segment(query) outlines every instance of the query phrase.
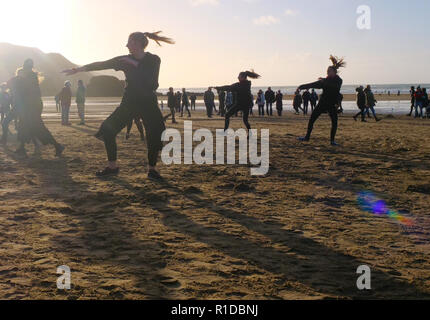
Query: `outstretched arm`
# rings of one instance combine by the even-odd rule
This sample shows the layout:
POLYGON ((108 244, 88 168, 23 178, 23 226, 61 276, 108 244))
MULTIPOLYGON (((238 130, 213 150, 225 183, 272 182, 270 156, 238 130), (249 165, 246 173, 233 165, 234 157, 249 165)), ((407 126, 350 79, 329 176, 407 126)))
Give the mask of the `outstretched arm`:
POLYGON ((322 89, 323 87, 323 80, 320 80, 315 82, 302 85, 297 88, 300 90, 304 90, 313 88, 314 89, 322 89))
POLYGON ((214 88, 218 91, 237 92, 239 88, 239 84, 238 83, 234 83, 236 84, 223 86, 217 87, 214 88))
MULTIPOLYGON (((92 63, 78 68, 74 68, 62 71, 68 76, 69 76, 82 72, 98 71, 103 70, 112 69, 119 70, 121 69, 120 64, 121 60, 122 59, 117 57, 106 61, 92 63)), ((124 61, 122 62, 127 62, 124 56, 124 61)))

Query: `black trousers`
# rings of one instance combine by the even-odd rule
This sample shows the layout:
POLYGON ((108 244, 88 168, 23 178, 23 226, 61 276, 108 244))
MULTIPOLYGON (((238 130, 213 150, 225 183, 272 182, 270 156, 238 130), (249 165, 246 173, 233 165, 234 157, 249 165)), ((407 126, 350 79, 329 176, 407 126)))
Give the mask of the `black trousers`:
POLYGON ((191 110, 196 110, 196 101, 191 101, 191 110))
POLYGON ((259 116, 263 116, 265 115, 264 106, 265 105, 260 105, 259 103, 258 108, 259 112, 259 116))
POLYGON ((309 101, 305 101, 303 102, 303 106, 304 114, 307 115, 308 113, 309 105, 309 101))
POLYGON ((191 115, 188 104, 186 103, 182 103, 181 108, 181 117, 183 117, 184 107, 188 113, 188 116, 191 117, 191 115))
POLYGON ((272 116, 273 114, 273 103, 271 102, 267 102, 266 105, 266 111, 267 115, 268 115, 272 116))
POLYGON ((131 98, 124 98, 119 106, 102 124, 96 136, 104 141, 106 149, 108 161, 117 161, 117 150, 116 137, 130 121, 137 117, 142 118, 146 133, 148 150, 148 161, 150 166, 155 166, 157 162, 159 153, 162 149, 163 145, 161 140, 162 134, 165 130, 165 126, 162 114, 157 105, 157 98, 155 94, 153 95, 130 99, 131 98))
POLYGON ((360 110, 361 111, 354 116, 355 119, 359 116, 361 115, 361 120, 364 121, 365 119, 366 112, 366 108, 363 106, 364 107, 359 107, 360 110))
POLYGON ((306 138, 308 140, 310 139, 313 128, 315 121, 319 118, 322 113, 328 112, 329 115, 332 123, 331 134, 330 139, 331 137, 331 142, 334 142, 337 131, 338 123, 338 115, 337 111, 336 106, 332 106, 322 105, 318 104, 311 116, 310 120, 309 121, 307 133, 306 138))
POLYGON ((244 123, 247 129, 249 130, 252 128, 251 127, 248 120, 249 118, 250 107, 245 107, 238 105, 236 105, 234 106, 228 110, 225 116, 225 129, 226 131, 229 127, 230 122, 230 118, 235 114, 240 111, 242 112, 243 120, 244 123))

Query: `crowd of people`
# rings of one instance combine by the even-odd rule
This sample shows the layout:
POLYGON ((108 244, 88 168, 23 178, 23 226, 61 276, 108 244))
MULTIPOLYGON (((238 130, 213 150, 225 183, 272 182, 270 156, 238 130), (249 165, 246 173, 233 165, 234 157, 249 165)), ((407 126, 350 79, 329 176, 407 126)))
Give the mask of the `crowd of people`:
MULTIPOLYGON (((126 139, 130 138, 130 131, 134 122, 139 130, 142 140, 146 140, 148 148, 148 177, 156 179, 161 178, 156 166, 163 143, 161 137, 168 117, 172 117, 172 123, 177 123, 177 115, 191 117, 196 108, 197 94, 188 92, 184 89, 175 93, 171 87, 167 95, 167 106, 171 113, 165 118, 160 109, 157 95, 159 71, 161 61, 159 57, 145 51, 150 39, 158 42, 175 43, 171 39, 160 36, 159 32, 153 33, 136 33, 130 34, 127 46, 131 54, 63 71, 68 76, 83 72, 111 69, 123 71, 126 77, 126 86, 120 106, 103 122, 95 137, 104 142, 108 160, 108 166, 95 174, 100 177, 118 174, 116 137, 120 131, 127 127, 126 139)), ((29 58, 11 80, 0 87, 0 113, 3 133, 1 139, 2 144, 7 143, 10 122, 14 121, 18 135, 19 147, 16 152, 26 156, 26 144, 33 143, 36 152, 40 152, 40 145, 54 145, 56 157, 62 155, 64 147, 56 141, 44 124, 42 117, 43 105, 39 83, 39 75, 34 69, 34 62, 29 58)), ((270 86, 265 92, 259 90, 257 96, 253 97, 251 79, 257 79, 261 76, 253 71, 244 71, 239 73, 238 82, 231 85, 209 87, 204 93, 203 99, 208 119, 217 114, 225 119, 225 131, 229 128, 231 117, 241 115, 246 128, 250 131, 249 115, 254 115, 253 107, 257 104, 259 117, 274 116, 274 107, 279 118, 283 115, 284 105, 284 95, 280 90, 275 93, 270 86), (215 103, 216 98, 215 91, 218 97, 218 110, 215 103)), ((326 113, 330 116, 332 123, 330 134, 331 145, 337 145, 335 140, 338 123, 338 115, 343 112, 341 88, 343 81, 338 74, 339 69, 345 66, 345 60, 330 56, 332 63, 327 70, 327 75, 317 81, 299 86, 294 94, 293 107, 296 113, 311 114, 306 136, 298 139, 302 141, 309 141, 314 124, 321 114, 326 113), (317 94, 316 89, 322 90, 321 96, 317 94)), ((361 86, 357 88, 357 105, 360 111, 354 117, 355 121, 359 116, 364 123, 372 114, 376 121, 380 121, 374 109, 377 102, 370 86, 364 88, 361 86)), ((66 81, 61 91, 55 98, 57 112, 61 112, 61 125, 71 126, 69 117, 73 94, 72 82, 66 81)), ((428 96, 425 89, 411 87, 411 116, 413 112, 415 117, 425 117, 429 112, 428 96)), ((80 79, 75 92, 77 109, 81 125, 85 125, 85 113, 86 91, 84 83, 80 79)), ((164 100, 160 106, 164 109, 164 100)))

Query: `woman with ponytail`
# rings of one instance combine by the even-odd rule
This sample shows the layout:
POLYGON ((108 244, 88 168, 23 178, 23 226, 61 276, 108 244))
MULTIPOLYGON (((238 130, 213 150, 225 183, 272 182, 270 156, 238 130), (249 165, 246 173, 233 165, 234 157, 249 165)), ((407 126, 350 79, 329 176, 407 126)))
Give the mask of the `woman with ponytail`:
POLYGON ((248 77, 252 79, 257 79, 261 76, 253 71, 244 71, 239 74, 238 79, 240 81, 234 84, 220 87, 214 87, 218 91, 224 91, 229 92, 236 93, 237 97, 237 101, 235 105, 226 112, 225 119, 225 132, 229 127, 230 117, 237 113, 239 111, 241 111, 243 116, 243 121, 248 130, 252 129, 248 121, 250 109, 253 105, 253 97, 251 91, 251 81, 248 80, 248 77))
POLYGON ((311 116, 308 127, 307 134, 304 138, 298 138, 302 141, 309 141, 313 128, 314 123, 322 113, 328 112, 332 122, 331 135, 331 143, 334 147, 336 145, 335 138, 337 130, 338 120, 338 115, 337 106, 339 101, 340 93, 343 81, 338 75, 338 70, 346 65, 345 61, 334 56, 330 56, 330 60, 332 61, 332 65, 327 69, 327 78, 320 78, 317 82, 301 85, 297 90, 304 90, 313 88, 316 89, 322 89, 323 91, 318 104, 311 116))
POLYGON ((142 118, 146 132, 148 151, 148 178, 159 179, 160 175, 156 169, 157 160, 162 147, 161 136, 165 129, 163 117, 158 107, 156 92, 159 85, 158 80, 161 61, 159 57, 145 51, 150 39, 154 41, 161 47, 161 42, 173 44, 173 39, 160 36, 160 32, 148 33, 135 32, 130 35, 127 44, 130 54, 125 56, 120 56, 107 61, 89 64, 82 67, 63 71, 68 75, 73 75, 79 72, 85 72, 111 69, 124 72, 126 77, 126 87, 121 104, 102 124, 96 137, 105 143, 108 159, 108 166, 103 170, 96 173, 98 177, 118 174, 116 135, 135 118, 142 118))

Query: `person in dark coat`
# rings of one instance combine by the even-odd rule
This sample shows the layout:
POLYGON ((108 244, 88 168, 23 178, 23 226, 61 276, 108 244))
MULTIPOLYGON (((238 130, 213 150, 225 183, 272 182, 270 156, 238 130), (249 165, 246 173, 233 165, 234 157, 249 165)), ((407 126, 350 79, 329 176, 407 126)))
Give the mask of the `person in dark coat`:
POLYGON ((172 122, 173 124, 177 123, 176 120, 175 116, 176 110, 176 106, 177 102, 174 91, 172 87, 170 87, 169 90, 168 94, 167 92, 168 102, 168 107, 170 110, 172 117, 172 122))
POLYGON ((252 71, 244 71, 239 74, 238 79, 240 81, 232 85, 228 85, 219 87, 214 87, 219 91, 226 91, 236 93, 237 101, 233 108, 229 109, 225 117, 225 132, 229 127, 230 121, 230 117, 237 112, 242 111, 243 121, 247 129, 250 131, 251 127, 248 120, 250 108, 253 104, 253 97, 251 91, 251 87, 252 83, 248 79, 248 77, 254 79, 260 78, 260 75, 252 71))
POLYGON ((309 91, 310 90, 305 90, 305 91, 302 96, 303 102, 303 109, 304 115, 306 115, 308 114, 309 104, 311 99, 311 95, 309 91))
POLYGON ((273 104, 275 101, 275 92, 269 87, 267 91, 265 93, 266 108, 266 112, 268 116, 273 116, 273 104))
POLYGON ((187 93, 185 88, 183 88, 182 95, 181 115, 181 117, 183 117, 183 113, 185 108, 188 113, 188 117, 191 118, 191 113, 189 109, 189 102, 188 93, 187 93))
POLYGON ((408 116, 412 116, 413 110, 414 112, 415 104, 415 88, 413 85, 410 90, 411 101, 411 105, 410 112, 408 115, 408 116))
POLYGON ((359 115, 360 117, 361 115, 361 120, 362 122, 366 122, 365 118, 366 110, 366 97, 365 95, 363 86, 361 86, 356 89, 357 94, 356 95, 356 100, 357 106, 360 110, 360 112, 358 113, 353 117, 356 122, 359 115))
POLYGON ((310 99, 311 108, 312 114, 316 106, 319 99, 319 97, 317 93, 316 94, 315 89, 312 89, 310 99))
POLYGON ((276 107, 278 114, 279 118, 280 117, 282 116, 283 108, 283 95, 280 90, 277 93, 275 98, 276 102, 276 107))
POLYGON ((299 90, 298 89, 295 93, 293 103, 293 107, 297 115, 299 114, 299 110, 302 110, 304 113, 304 108, 303 110, 301 106, 302 104, 302 97, 299 90))
POLYGON ((307 133, 305 137, 298 139, 302 141, 309 141, 310 139, 314 124, 322 113, 328 112, 332 122, 332 125, 330 137, 331 145, 335 146, 336 144, 335 139, 337 131, 338 121, 338 112, 337 108, 340 92, 343 82, 343 81, 338 75, 338 70, 346 65, 345 61, 334 56, 330 56, 330 60, 332 61, 332 65, 327 69, 327 78, 320 78, 318 81, 300 86, 297 90, 304 90, 312 88, 317 89, 322 89, 323 91, 320 100, 309 121, 307 133))
POLYGON ((190 108, 195 111, 196 109, 196 102, 197 98, 195 94, 194 93, 190 95, 191 106, 190 108))
POLYGON ((219 112, 222 117, 224 117, 226 112, 225 110, 226 108, 226 102, 225 104, 226 96, 226 92, 224 91, 218 91, 219 108, 219 112))
POLYGON ((64 86, 59 95, 59 98, 61 106, 61 111, 62 117, 61 115, 62 121, 62 125, 67 126, 72 125, 69 121, 69 116, 71 104, 72 96, 71 83, 70 81, 66 81, 64 86))
POLYGON ((43 105, 39 83, 38 73, 33 71, 33 60, 29 59, 24 62, 24 64, 21 75, 16 78, 16 99, 18 114, 18 140, 20 143, 17 153, 25 156, 26 152, 25 145, 30 142, 40 141, 44 145, 53 145, 55 148, 57 158, 61 156, 65 148, 56 141, 50 132, 46 127, 42 119, 42 115, 43 105))
POLYGON ((210 118, 212 118, 213 112, 214 109, 216 112, 215 101, 215 96, 213 92, 211 87, 209 87, 207 91, 204 94, 204 101, 206 108, 207 112, 207 116, 210 118))

